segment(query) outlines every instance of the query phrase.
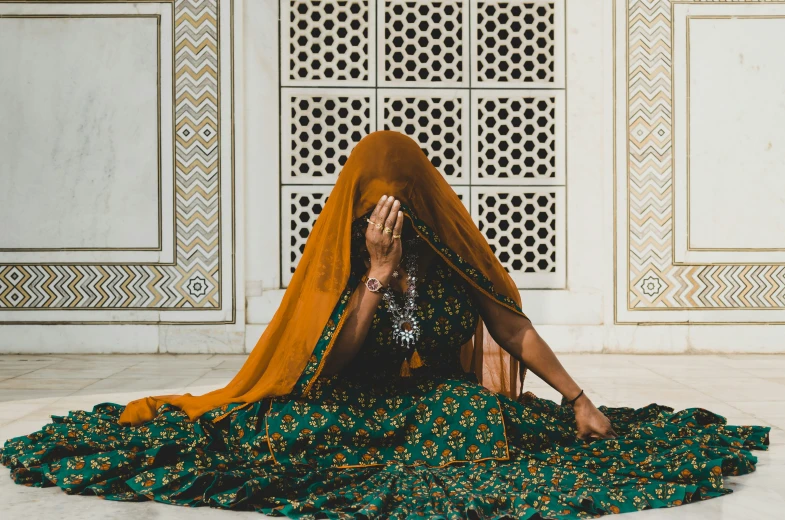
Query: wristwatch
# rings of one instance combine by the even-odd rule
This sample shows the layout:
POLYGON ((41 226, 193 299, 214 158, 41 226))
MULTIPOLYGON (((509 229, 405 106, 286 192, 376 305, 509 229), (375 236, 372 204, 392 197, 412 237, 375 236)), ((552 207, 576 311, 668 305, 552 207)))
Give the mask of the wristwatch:
POLYGON ((383 286, 381 282, 377 278, 364 276, 363 278, 366 286, 369 291, 377 293, 382 292, 383 286))

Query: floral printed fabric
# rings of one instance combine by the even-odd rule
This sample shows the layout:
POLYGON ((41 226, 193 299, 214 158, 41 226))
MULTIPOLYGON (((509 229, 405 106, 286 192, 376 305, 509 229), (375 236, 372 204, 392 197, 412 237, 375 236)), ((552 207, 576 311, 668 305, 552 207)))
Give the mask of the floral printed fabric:
POLYGON ((304 464, 275 464, 270 455, 263 426, 266 402, 241 409, 216 424, 202 418, 191 424, 183 413, 167 406, 155 420, 141 427, 121 427, 116 423, 123 407, 110 404, 97 405, 92 412, 80 411, 58 418, 38 432, 6 442, 1 458, 17 483, 38 486, 59 486, 68 493, 100 496, 113 500, 154 500, 174 504, 252 510, 271 515, 298 518, 417 518, 462 519, 471 516, 483 518, 588 518, 606 514, 677 505, 730 493, 723 485, 723 475, 742 475, 754 470, 756 458, 749 450, 766 449, 769 429, 757 426, 728 426, 721 417, 699 408, 676 413, 664 406, 652 405, 636 410, 628 408, 601 408, 611 419, 620 437, 613 441, 575 442, 571 410, 527 394, 519 403, 500 396, 510 439, 510 460, 453 464, 438 468, 394 462, 386 465, 349 468, 319 468, 304 464))
POLYGON ((464 282, 437 256, 418 286, 418 317, 423 329, 416 349, 426 365, 412 370, 411 377, 400 377, 400 364, 411 354, 392 340, 392 322, 384 304, 377 310, 363 348, 340 375, 317 379, 304 398, 283 397, 273 400, 266 422, 272 454, 279 464, 306 463, 322 467, 341 467, 396 462, 440 466, 458 461, 475 461, 487 459, 507 459, 509 455, 500 401, 496 395, 477 383, 475 376, 463 373, 458 356, 459 346, 471 339, 478 319, 478 312, 464 282))
MULTIPOLYGON (((5 442, 1 460, 17 483, 38 486, 58 486, 70 494, 93 494, 112 500, 153 500, 174 504, 258 511, 270 515, 304 519, 321 518, 522 518, 570 519, 677 505, 727 494, 722 477, 753 472, 757 458, 749 450, 767 449, 769 428, 757 426, 729 426, 721 416, 696 408, 680 411, 654 404, 638 409, 601 407, 620 436, 615 440, 584 442, 576 440, 572 410, 528 393, 515 400, 489 392, 461 369, 457 354, 460 345, 472 335, 478 312, 459 276, 440 261, 433 262, 422 279, 419 301, 423 332, 417 349, 425 363, 408 378, 399 377, 399 367, 407 353, 391 341, 391 322, 383 306, 374 317, 366 344, 341 375, 315 378, 308 391, 210 412, 193 423, 179 410, 165 405, 156 419, 136 428, 116 424, 123 407, 108 403, 53 419, 39 431, 5 442)), ((315 373, 315 365, 305 371, 297 388, 303 391, 315 373)), ((351 287, 335 310, 344 309, 351 287)), ((326 328, 325 339, 335 329, 326 328)))
POLYGON ((276 401, 267 419, 267 428, 276 462, 284 464, 295 462, 337 467, 388 463, 397 461, 407 465, 420 464, 438 466, 460 461, 474 461, 493 458, 506 459, 509 455, 499 398, 481 386, 456 379, 423 380, 410 392, 381 392, 344 385, 334 376, 329 382, 338 384, 326 391, 320 384, 312 392, 317 398, 291 400, 278 407, 276 401))

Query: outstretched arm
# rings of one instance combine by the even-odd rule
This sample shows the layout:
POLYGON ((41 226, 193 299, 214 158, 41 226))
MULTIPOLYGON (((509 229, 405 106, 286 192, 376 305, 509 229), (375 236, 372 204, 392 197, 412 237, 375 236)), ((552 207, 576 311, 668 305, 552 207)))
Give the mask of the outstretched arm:
MULTIPOLYGON (((488 296, 478 290, 473 289, 484 322, 493 339, 503 348, 549 385, 568 399, 572 399, 580 394, 581 389, 562 365, 552 350, 534 328, 530 320, 490 300, 488 296)), ((579 437, 611 438, 616 435, 607 419, 594 405, 589 397, 584 394, 574 402, 573 407, 575 411, 579 437)))

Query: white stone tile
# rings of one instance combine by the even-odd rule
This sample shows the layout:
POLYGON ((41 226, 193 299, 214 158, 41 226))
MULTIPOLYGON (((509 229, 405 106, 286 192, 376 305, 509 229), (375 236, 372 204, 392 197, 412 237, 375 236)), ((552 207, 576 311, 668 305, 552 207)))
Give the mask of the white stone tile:
POLYGON ((781 430, 785 430, 785 415, 765 415, 764 420, 768 423, 776 427, 781 430))
POLYGON ((16 402, 24 400, 47 399, 53 401, 73 394, 75 390, 51 389, 24 390, 14 389, 0 389, 0 403, 9 402, 16 402))
POLYGON ((673 364, 669 366, 658 364, 648 365, 650 370, 667 378, 678 381, 684 381, 698 379, 712 379, 730 381, 740 378, 750 377, 750 373, 734 368, 726 366, 710 365, 705 365, 699 362, 695 362, 690 364, 682 364, 677 361, 678 364, 673 364))
POLYGON ((763 368, 764 369, 782 369, 781 374, 785 373, 785 356, 779 355, 752 354, 733 356, 728 355, 719 357, 719 360, 728 366, 742 370, 763 368))
POLYGON ((13 356, 0 356, 0 370, 10 372, 14 371, 25 372, 47 367, 56 363, 56 360, 13 359, 13 356))
POLYGON ((209 373, 208 376, 197 379, 190 383, 187 387, 198 386, 224 386, 231 381, 232 378, 223 376, 211 377, 209 373))
POLYGON ((221 369, 238 369, 242 367, 246 360, 248 356, 238 356, 233 359, 226 359, 221 362, 216 368, 221 369))
MULTIPOLYGON (((98 353, 96 354, 70 354, 60 355, 55 358, 58 363, 71 362, 75 364, 82 363, 105 363, 113 366, 120 365, 132 365, 145 360, 150 360, 157 359, 164 356, 155 353, 149 354, 142 353, 140 354, 106 354, 98 353)), ((45 359, 53 357, 49 355, 39 356, 45 359)))
POLYGON ((157 394, 161 394, 163 390, 172 389, 180 389, 198 380, 198 376, 174 376, 176 377, 120 378, 114 378, 98 381, 75 392, 71 395, 107 395, 116 393, 137 392, 151 392, 157 394))
MULTIPOLYGON (((264 324, 269 323, 280 305, 283 296, 284 290, 264 290, 261 295, 248 297, 247 300, 247 319, 249 324, 264 324)), ((247 327, 247 332, 250 333, 250 331, 247 327)), ((258 332, 257 328, 254 332, 258 332)))
POLYGON ((216 354, 210 357, 210 360, 217 364, 221 364, 224 362, 236 362, 243 363, 248 357, 248 355, 243 353, 244 354, 216 354))
POLYGON ((594 386, 593 390, 598 394, 598 398, 591 398, 597 404, 601 404, 606 401, 614 403, 619 406, 641 407, 652 403, 679 408, 685 408, 680 403, 690 403, 690 407, 701 407, 703 403, 716 403, 717 401, 697 391, 688 388, 671 386, 666 387, 653 385, 649 386, 642 383, 636 386, 626 385, 602 386, 594 386))
POLYGON ((46 420, 32 419, 30 420, 19 420, 11 422, 0 427, 0 442, 4 442, 5 440, 25 435, 41 429, 48 421, 46 420))
POLYGON ((761 418, 772 417, 785 417, 785 400, 780 400, 778 401, 729 401, 728 403, 738 409, 745 412, 761 418))
MULTIPOLYGON (((728 425, 745 426, 751 426, 755 425, 760 426, 771 426, 768 422, 763 419, 742 412, 736 413, 719 414, 726 418, 728 425)), ((715 411, 714 409, 709 411, 715 411)))
POLYGON ((227 381, 233 378, 239 371, 239 367, 235 368, 215 369, 208 371, 203 377, 203 379, 207 379, 222 378, 226 379, 227 381))
POLYGON ((751 378, 738 378, 734 379, 733 384, 729 384, 725 381, 719 380, 709 380, 705 379, 697 380, 682 380, 682 384, 698 390, 713 397, 730 402, 771 400, 776 398, 772 396, 782 396, 783 392, 782 385, 762 379, 751 378))
POLYGON ((86 368, 64 367, 59 364, 25 373, 16 378, 20 380, 41 380, 48 379, 53 380, 76 379, 92 379, 97 380, 106 378, 118 373, 124 369, 120 366, 110 366, 96 367, 94 364, 86 368))
MULTIPOLYGON (((171 103, 171 93, 160 100, 156 94, 159 73, 157 23, 151 18, 128 18, 118 21, 101 17, 73 17, 66 21, 51 16, 37 21, 34 30, 24 18, 3 26, 0 43, 10 57, 0 60, 0 67, 16 71, 2 84, 2 98, 34 101, 42 112, 23 116, 27 124, 17 124, 12 138, 5 138, 0 147, 3 156, 15 155, 15 167, 4 170, 2 175, 9 191, 15 195, 0 205, 0 220, 8 223, 12 215, 29 214, 30 218, 17 218, 4 231, 6 247, 116 249, 155 248, 159 243, 159 183, 159 175, 171 175, 171 168, 159 172, 158 153, 148 153, 159 145, 158 103, 171 103), (69 103, 60 103, 59 95, 67 96, 69 103), (61 81, 42 81, 46 77, 58 77, 61 81), (14 152, 33 149, 35 153, 14 152), (13 65, 23 59, 24 66, 13 65)), ((0 118, 9 121, 21 115, 5 102, 0 108, 0 118)), ((66 260, 55 252, 39 253, 37 258, 53 261, 66 260)), ((17 253, 13 260, 22 262, 17 253)))
POLYGON ((182 388, 180 392, 185 393, 190 393, 193 395, 200 395, 225 387, 229 380, 222 380, 220 381, 216 381, 205 384, 199 382, 196 384, 187 386, 182 388))
POLYGON ((748 377, 773 378, 778 378, 785 377, 785 369, 778 367, 765 367, 755 366, 757 367, 734 368, 741 374, 743 374, 748 377))
POLYGON ((611 374, 604 374, 600 373, 586 374, 582 373, 573 375, 574 379, 581 385, 587 384, 591 385, 608 386, 650 386, 653 384, 666 386, 674 384, 673 380, 647 369, 634 368, 611 374))
POLYGON ((195 378, 203 376, 210 372, 210 367, 186 366, 171 365, 151 366, 146 366, 136 365, 123 370, 117 374, 117 378, 136 378, 143 379, 148 378, 159 379, 167 377, 191 377, 195 378))
POLYGON ((28 415, 42 410, 46 410, 50 408, 47 404, 43 403, 34 404, 30 403, 4 402, 0 404, 0 425, 3 425, 12 422, 28 415))
POLYGON ((559 358, 563 365, 571 370, 590 370, 605 369, 609 371, 617 370, 623 367, 635 367, 634 358, 637 356, 629 355, 613 355, 613 356, 601 354, 560 354, 559 358))
POLYGON ((656 367, 665 368, 677 366, 692 367, 714 367, 727 366, 727 358, 717 355, 694 355, 684 354, 679 356, 665 355, 638 355, 630 357, 634 364, 654 369, 656 367))
POLYGON ((99 381, 99 379, 86 379, 73 378, 65 379, 27 379, 18 377, 16 378, 8 379, 0 382, 0 389, 5 390, 18 390, 22 392, 26 390, 47 390, 51 389, 56 390, 71 391, 80 389, 99 381))

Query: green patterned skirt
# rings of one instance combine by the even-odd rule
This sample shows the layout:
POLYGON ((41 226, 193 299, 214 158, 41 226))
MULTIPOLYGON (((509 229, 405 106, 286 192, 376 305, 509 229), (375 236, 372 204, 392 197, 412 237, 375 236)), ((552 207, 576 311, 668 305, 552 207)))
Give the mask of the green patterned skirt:
MULTIPOLYGON (((769 428, 757 426, 729 426, 724 418, 698 407, 681 411, 654 404, 639 409, 601 407, 620 436, 614 440, 576 441, 572 409, 526 393, 517 401, 498 395, 507 441, 505 457, 441 465, 413 464, 402 458, 381 464, 337 467, 305 459, 276 460, 268 431, 272 401, 266 399, 223 416, 210 413, 191 423, 180 410, 165 406, 155 420, 139 427, 121 427, 117 422, 123 406, 106 403, 95 406, 92 411, 78 411, 54 418, 39 431, 7 441, 2 452, 2 463, 9 468, 16 483, 34 486, 58 486, 70 494, 96 495, 107 499, 129 501, 152 500, 172 504, 255 511, 274 516, 312 518, 569 519, 672 506, 720 496, 732 492, 723 485, 723 476, 753 472, 757 459, 749 450, 767 449, 769 428)), ((459 383, 473 391, 471 382, 459 383)))

